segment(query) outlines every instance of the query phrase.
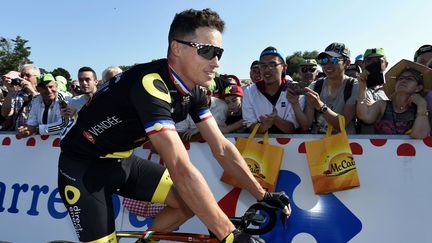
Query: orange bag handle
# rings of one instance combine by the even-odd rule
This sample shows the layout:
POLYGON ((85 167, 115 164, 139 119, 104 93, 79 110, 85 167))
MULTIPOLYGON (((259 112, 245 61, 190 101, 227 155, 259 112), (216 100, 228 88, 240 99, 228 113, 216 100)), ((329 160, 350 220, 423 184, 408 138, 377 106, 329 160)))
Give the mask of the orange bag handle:
MULTIPOLYGON (((260 125, 260 123, 257 123, 249 136, 248 139, 250 141, 254 138, 257 132, 260 125)), ((263 144, 268 144, 268 132, 267 130, 264 134, 264 137, 263 144)))
MULTIPOLYGON (((339 124, 340 128, 339 128, 341 133, 346 133, 345 124, 345 117, 342 115, 338 115, 339 124)), ((329 124, 326 131, 326 137, 330 136, 332 134, 333 126, 330 124, 329 124)))

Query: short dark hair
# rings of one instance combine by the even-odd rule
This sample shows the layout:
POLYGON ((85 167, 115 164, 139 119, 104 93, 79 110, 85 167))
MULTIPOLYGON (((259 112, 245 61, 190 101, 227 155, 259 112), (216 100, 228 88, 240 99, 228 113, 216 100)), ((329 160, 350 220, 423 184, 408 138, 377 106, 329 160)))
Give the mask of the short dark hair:
POLYGON ((95 81, 96 79, 97 81, 97 76, 95 71, 90 67, 86 66, 83 66, 85 67, 82 67, 78 70, 78 74, 82 72, 84 72, 89 71, 93 73, 95 81))
POLYGON ((201 27, 207 27, 214 28, 223 34, 225 24, 223 20, 220 18, 219 14, 212 10, 208 8, 201 10, 189 9, 176 14, 171 24, 168 37, 169 44, 174 39, 182 39, 186 36, 195 34, 195 30, 201 27))

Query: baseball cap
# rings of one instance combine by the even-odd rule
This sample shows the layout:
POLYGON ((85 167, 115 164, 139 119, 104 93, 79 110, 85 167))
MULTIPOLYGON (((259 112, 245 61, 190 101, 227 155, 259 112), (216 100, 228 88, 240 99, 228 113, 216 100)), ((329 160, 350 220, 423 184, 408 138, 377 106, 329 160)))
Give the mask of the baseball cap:
POLYGON ((350 57, 350 53, 349 49, 344 45, 346 44, 334 42, 327 47, 324 52, 322 52, 318 55, 318 59, 319 59, 323 58, 326 54, 331 56, 334 57, 339 57, 343 56, 348 58, 350 57))
POLYGON ((373 57, 385 57, 385 53, 383 48, 370 48, 372 49, 367 49, 364 54, 364 58, 373 57))
POLYGON ((52 81, 56 82, 55 81, 55 79, 51 73, 44 73, 37 77, 37 87, 42 87, 46 85, 52 81))
POLYGON ((4 77, 11 79, 19 78, 20 77, 20 73, 16 71, 9 71, 9 72, 1 76, 4 77))
POLYGON ((281 59, 284 64, 285 64, 285 58, 283 54, 274 47, 270 46, 266 48, 261 52, 260 57, 260 58, 264 56, 271 55, 277 56, 281 59))
POLYGON ((356 56, 355 61, 363 61, 364 57, 363 54, 360 54, 356 56))
POLYGON ((415 52, 414 59, 414 61, 416 61, 418 57, 419 56, 423 54, 428 52, 432 52, 432 45, 426 44, 422 46, 415 52))
POLYGON ((243 95, 243 90, 241 86, 237 85, 229 85, 224 89, 222 93, 222 97, 224 97, 228 95, 234 95, 242 97, 243 95))
POLYGON ((255 67, 258 67, 259 63, 259 61, 258 60, 254 60, 251 65, 250 68, 251 69, 255 67))
POLYGON ((314 59, 303 59, 300 63, 299 65, 302 66, 314 66, 312 65, 318 66, 318 64, 316 60, 314 59))

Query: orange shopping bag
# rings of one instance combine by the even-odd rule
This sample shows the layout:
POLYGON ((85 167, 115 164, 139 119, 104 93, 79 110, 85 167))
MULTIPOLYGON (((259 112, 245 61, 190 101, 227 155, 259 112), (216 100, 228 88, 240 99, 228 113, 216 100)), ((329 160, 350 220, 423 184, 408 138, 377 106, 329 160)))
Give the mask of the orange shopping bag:
POLYGON ((314 190, 316 194, 322 194, 358 187, 360 184, 355 162, 349 143, 345 128, 345 116, 339 115, 340 134, 331 135, 333 128, 331 125, 328 126, 326 134, 322 139, 309 141, 305 141, 306 153, 314 190))
MULTIPOLYGON (((263 143, 261 144, 253 140, 259 127, 259 124, 257 124, 248 138, 238 138, 235 145, 245 160, 252 173, 265 190, 272 192, 274 191, 277 181, 281 164, 282 162, 284 151, 283 147, 274 145, 268 144, 268 132, 265 133, 263 143)), ((236 187, 241 187, 240 183, 235 180, 230 174, 225 171, 224 172, 220 180, 236 187)))

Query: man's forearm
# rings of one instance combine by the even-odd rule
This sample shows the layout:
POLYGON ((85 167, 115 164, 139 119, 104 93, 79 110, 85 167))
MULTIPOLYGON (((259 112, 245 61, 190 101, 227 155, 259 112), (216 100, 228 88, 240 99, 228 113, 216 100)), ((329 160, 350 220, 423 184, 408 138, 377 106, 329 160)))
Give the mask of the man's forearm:
POLYGON ((292 123, 289 121, 283 119, 278 116, 277 116, 274 121, 274 125, 279 128, 282 132, 287 133, 294 133, 295 129, 293 123, 292 123))

